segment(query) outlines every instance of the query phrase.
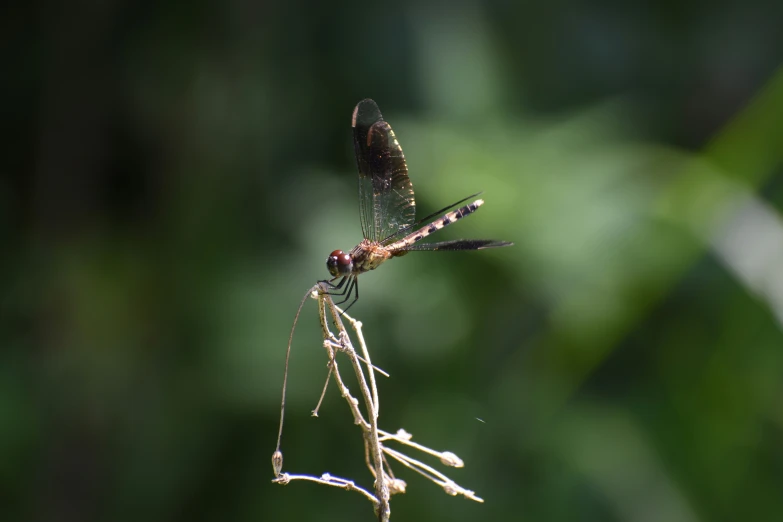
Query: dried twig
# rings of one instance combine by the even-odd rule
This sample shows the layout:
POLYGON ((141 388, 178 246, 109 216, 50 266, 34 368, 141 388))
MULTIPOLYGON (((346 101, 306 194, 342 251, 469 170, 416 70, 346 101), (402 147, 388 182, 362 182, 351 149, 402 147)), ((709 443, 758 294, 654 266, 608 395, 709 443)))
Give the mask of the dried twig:
POLYGON ((484 502, 474 492, 463 488, 432 467, 397 450, 388 447, 383 443, 394 442, 439 458, 442 464, 453 467, 463 467, 463 461, 450 451, 438 452, 412 441, 412 436, 403 429, 394 434, 381 430, 377 426, 379 401, 375 376, 375 371, 388 377, 386 373, 372 365, 370 356, 362 331, 362 323, 350 317, 334 304, 331 298, 319 284, 307 293, 317 300, 324 347, 327 352, 329 370, 322 394, 312 414, 317 416, 331 377, 346 400, 356 423, 362 431, 367 466, 375 478, 374 494, 356 485, 353 481, 326 474, 317 477, 309 475, 294 475, 282 472, 282 453, 280 449, 284 402, 283 398, 278 445, 272 459, 276 477, 273 482, 285 485, 294 480, 307 480, 360 493, 371 501, 380 521, 385 522, 390 518, 390 495, 398 493, 405 493, 406 483, 394 477, 387 456, 440 485, 449 495, 460 495, 478 502, 484 502), (336 356, 339 351, 346 354, 357 378, 367 415, 366 419, 359 406, 359 401, 351 395, 341 376, 336 356), (362 355, 356 353, 342 320, 347 321, 356 335, 362 355), (329 327, 330 318, 338 333, 334 334, 329 327), (365 378, 365 367, 369 372, 365 378))

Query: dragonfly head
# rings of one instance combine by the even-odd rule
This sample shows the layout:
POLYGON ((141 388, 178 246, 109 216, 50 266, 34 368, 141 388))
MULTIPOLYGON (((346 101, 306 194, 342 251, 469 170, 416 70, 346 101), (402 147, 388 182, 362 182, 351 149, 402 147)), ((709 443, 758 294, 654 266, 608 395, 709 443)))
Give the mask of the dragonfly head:
POLYGON ((326 263, 329 273, 334 277, 343 277, 351 274, 353 270, 353 260, 351 256, 341 250, 335 250, 328 256, 326 263))

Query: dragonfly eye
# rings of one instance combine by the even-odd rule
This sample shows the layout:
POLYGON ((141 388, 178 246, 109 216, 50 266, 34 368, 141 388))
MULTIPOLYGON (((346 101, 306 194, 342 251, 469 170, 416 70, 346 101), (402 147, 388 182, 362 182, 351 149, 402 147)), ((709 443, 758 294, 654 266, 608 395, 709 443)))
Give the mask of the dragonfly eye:
POLYGON ((350 255, 345 253, 341 250, 334 250, 329 256, 326 263, 329 273, 334 277, 349 275, 353 269, 353 261, 350 255))

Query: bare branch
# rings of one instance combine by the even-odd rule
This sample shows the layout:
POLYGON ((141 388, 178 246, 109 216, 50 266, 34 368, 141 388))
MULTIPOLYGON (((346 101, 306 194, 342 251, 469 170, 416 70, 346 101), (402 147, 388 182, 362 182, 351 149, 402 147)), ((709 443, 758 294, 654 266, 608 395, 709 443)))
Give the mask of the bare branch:
MULTIPOLYGON (((362 331, 362 323, 345 314, 332 300, 322 287, 316 285, 310 295, 318 301, 319 320, 328 361, 328 374, 321 396, 312 414, 317 416, 327 389, 330 378, 334 380, 342 397, 346 399, 356 425, 360 427, 364 444, 365 461, 374 478, 374 494, 356 485, 353 481, 324 474, 319 477, 282 473, 282 454, 278 447, 273 456, 273 468, 277 477, 272 482, 284 485, 294 480, 307 480, 360 493, 373 502, 374 508, 380 522, 388 522, 390 515, 390 495, 406 492, 407 483, 393 475, 388 457, 427 478, 442 487, 446 493, 453 496, 460 495, 478 502, 484 502, 471 491, 463 488, 434 468, 397 450, 384 446, 385 442, 393 442, 438 458, 443 465, 458 468, 464 467, 463 461, 454 453, 447 451, 437 451, 412 441, 412 435, 402 429, 392 433, 380 430, 377 424, 380 406, 375 376, 375 371, 388 377, 387 373, 373 365, 362 331), (367 417, 361 411, 358 400, 352 396, 341 375, 336 356, 338 352, 344 353, 350 362, 358 382, 367 417), (358 340, 361 356, 354 348, 342 320, 349 324, 358 340), (337 332, 336 336, 329 327, 330 319, 337 332), (368 375, 363 372, 367 367, 368 375)), ((281 431, 282 435, 282 413, 281 409, 281 431)))
POLYGON ((371 493, 357 485, 353 481, 333 476, 327 473, 317 477, 306 475, 295 475, 283 473, 271 482, 275 483, 285 485, 295 480, 301 480, 310 481, 329 486, 338 487, 342 489, 359 492, 369 499, 373 504, 377 504, 377 499, 371 493))

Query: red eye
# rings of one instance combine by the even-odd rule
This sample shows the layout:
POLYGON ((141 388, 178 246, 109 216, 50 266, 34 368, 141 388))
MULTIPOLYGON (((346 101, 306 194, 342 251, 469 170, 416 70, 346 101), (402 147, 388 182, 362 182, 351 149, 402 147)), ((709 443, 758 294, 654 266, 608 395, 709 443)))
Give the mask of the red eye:
POLYGON ((334 250, 327 259, 327 268, 333 277, 344 276, 348 275, 352 272, 353 264, 352 257, 341 250, 334 250))

